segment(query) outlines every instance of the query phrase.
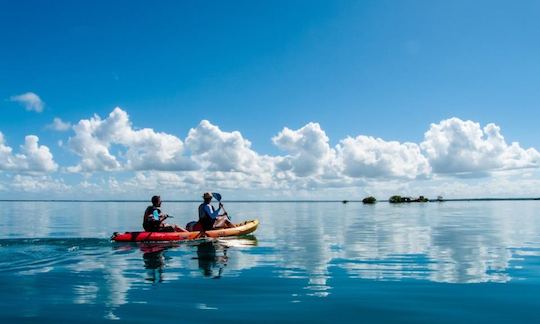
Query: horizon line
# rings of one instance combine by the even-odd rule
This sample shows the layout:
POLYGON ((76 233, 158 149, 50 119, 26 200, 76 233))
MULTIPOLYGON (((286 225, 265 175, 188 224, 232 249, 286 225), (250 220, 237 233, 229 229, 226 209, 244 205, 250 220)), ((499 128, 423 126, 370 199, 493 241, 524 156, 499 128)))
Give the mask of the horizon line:
MULTIPOLYGON (((0 202, 150 202, 146 199, 142 200, 143 199, 0 199, 0 202)), ((508 197, 484 197, 482 198, 459 198, 437 199, 429 199, 428 202, 448 202, 471 201, 527 201, 540 200, 540 197, 518 197, 514 198, 508 197)), ((324 203, 328 202, 353 203, 357 202, 362 203, 362 200, 349 200, 345 199, 339 200, 338 199, 328 200, 323 199, 321 200, 314 199, 296 200, 288 200, 284 199, 280 200, 272 200, 259 199, 255 200, 226 200, 226 202, 241 203, 264 203, 268 202, 277 203, 304 202, 317 202, 324 203)), ((201 202, 201 200, 163 200, 163 202, 181 202, 186 203, 201 202)), ((377 200, 377 202, 389 202, 388 198, 383 200, 377 200)))

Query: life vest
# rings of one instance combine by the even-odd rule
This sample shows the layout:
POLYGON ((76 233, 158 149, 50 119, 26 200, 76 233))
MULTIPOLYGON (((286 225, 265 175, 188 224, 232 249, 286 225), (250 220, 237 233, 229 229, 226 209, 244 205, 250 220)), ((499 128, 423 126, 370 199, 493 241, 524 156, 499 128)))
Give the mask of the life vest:
POLYGON ((143 220, 143 228, 147 231, 159 231, 159 230, 161 223, 159 220, 155 220, 153 216, 154 211, 157 211, 159 215, 161 215, 161 211, 158 207, 152 206, 148 206, 145 212, 143 220))

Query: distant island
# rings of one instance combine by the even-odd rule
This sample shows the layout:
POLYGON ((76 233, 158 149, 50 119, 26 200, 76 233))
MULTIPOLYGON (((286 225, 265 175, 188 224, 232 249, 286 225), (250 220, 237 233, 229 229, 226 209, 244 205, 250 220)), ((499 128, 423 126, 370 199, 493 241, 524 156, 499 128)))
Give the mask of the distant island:
MULTIPOLYGON (((436 199, 430 199, 424 196, 420 196, 417 198, 407 196, 393 195, 387 200, 380 200, 381 202, 398 203, 428 202, 448 202, 471 201, 527 201, 540 200, 540 197, 529 197, 507 198, 454 198, 446 199, 439 195, 436 199)), ((365 204, 373 204, 377 202, 377 198, 370 196, 365 198, 361 201, 365 204)))
MULTIPOLYGON (((402 203, 421 202, 427 202, 430 200, 429 199, 423 196, 419 196, 418 198, 404 197, 397 195, 393 195, 395 196, 390 197, 389 202, 392 203, 402 203)), ((437 200, 440 201, 442 200, 437 200)))
POLYGON ((372 196, 370 196, 365 198, 361 201, 365 204, 374 204, 376 202, 376 198, 372 196))

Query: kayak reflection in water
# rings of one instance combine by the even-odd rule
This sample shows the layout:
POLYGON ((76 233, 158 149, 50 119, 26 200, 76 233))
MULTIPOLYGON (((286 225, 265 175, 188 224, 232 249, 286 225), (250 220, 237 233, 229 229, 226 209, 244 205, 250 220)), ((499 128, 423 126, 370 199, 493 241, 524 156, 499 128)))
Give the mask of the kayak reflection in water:
MULTIPOLYGON (((196 247, 196 255, 191 258, 197 260, 199 269, 205 277, 209 277, 215 279, 219 279, 223 274, 224 269, 230 261, 228 251, 231 248, 239 248, 252 247, 257 245, 257 239, 251 235, 240 238, 221 240, 203 240, 188 242, 190 249, 196 247)), ((157 242, 155 243, 138 243, 137 245, 142 253, 144 264, 147 274, 146 280, 155 283, 160 283, 164 281, 165 269, 167 265, 173 258, 166 253, 167 249, 186 247, 185 242, 157 242)), ((126 245, 121 248, 131 250, 134 245, 126 245)))
POLYGON ((172 217, 160 211, 161 204, 161 200, 160 196, 153 196, 151 199, 152 205, 147 207, 144 214, 143 221, 143 227, 146 232, 187 232, 186 230, 177 225, 173 224, 168 224, 164 223, 165 219, 172 217))
POLYGON ((214 278, 212 279, 217 279, 221 278, 224 269, 229 262, 228 252, 229 248, 244 248, 257 246, 257 240, 255 236, 251 235, 247 235, 239 238, 213 240, 200 242, 197 246, 197 255, 198 265, 204 276, 214 278))
POLYGON ((214 279, 219 279, 221 276, 224 268, 227 264, 228 259, 227 252, 227 247, 219 244, 219 243, 211 241, 203 242, 197 245, 197 257, 199 269, 200 269, 205 277, 211 277, 214 279), (216 251, 223 251, 222 255, 218 255, 216 251), (217 275, 215 273, 217 269, 217 275))
POLYGON ((146 270, 147 268, 148 277, 145 279, 152 282, 163 282, 163 269, 165 266, 166 260, 170 259, 170 257, 165 256, 164 253, 169 248, 178 246, 178 244, 174 244, 168 243, 165 244, 161 243, 143 243, 139 245, 141 252, 143 252, 143 256, 144 266, 146 270))

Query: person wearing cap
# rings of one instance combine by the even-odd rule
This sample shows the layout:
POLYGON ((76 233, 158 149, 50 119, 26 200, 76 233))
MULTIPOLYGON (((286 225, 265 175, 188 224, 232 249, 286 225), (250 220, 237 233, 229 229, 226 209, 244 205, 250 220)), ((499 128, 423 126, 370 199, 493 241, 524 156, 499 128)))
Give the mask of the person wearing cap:
POLYGON ((220 202, 217 211, 211 204, 212 194, 208 192, 205 192, 202 197, 204 201, 198 208, 199 216, 199 221, 204 231, 220 228, 225 228, 236 227, 228 220, 227 213, 219 214, 223 206, 220 202))
POLYGON ((173 224, 167 224, 163 221, 168 218, 169 215, 162 213, 160 209, 161 205, 161 200, 160 196, 153 196, 151 199, 152 205, 147 207, 144 214, 143 221, 143 227, 145 231, 150 232, 186 232, 186 230, 177 225, 173 224))

